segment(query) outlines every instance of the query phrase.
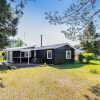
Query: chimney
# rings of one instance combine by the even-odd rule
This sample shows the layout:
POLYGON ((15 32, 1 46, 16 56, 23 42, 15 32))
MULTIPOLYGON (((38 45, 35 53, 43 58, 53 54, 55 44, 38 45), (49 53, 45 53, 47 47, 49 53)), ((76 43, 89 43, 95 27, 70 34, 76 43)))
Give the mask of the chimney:
POLYGON ((43 35, 41 33, 41 48, 42 46, 42 41, 43 35))

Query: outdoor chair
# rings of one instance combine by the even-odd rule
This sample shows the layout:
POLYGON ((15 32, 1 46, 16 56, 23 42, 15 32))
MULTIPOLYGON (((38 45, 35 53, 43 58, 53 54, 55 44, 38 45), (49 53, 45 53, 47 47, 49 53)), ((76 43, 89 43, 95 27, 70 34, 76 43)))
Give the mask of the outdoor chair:
POLYGON ((34 63, 42 63, 43 62, 42 59, 40 59, 34 58, 34 60, 33 58, 31 62, 34 63))

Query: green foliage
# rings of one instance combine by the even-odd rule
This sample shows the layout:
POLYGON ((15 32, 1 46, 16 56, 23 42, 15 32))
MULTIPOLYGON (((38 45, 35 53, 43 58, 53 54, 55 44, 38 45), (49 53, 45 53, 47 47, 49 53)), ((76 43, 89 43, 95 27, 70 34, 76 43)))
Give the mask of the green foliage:
POLYGON ((24 45, 24 44, 23 40, 22 40, 18 38, 16 41, 15 45, 16 47, 20 47, 24 45))
POLYGON ((3 58, 5 55, 5 53, 3 51, 2 54, 3 58))
POLYGON ((0 50, 0 62, 2 62, 3 61, 2 52, 0 50))
POLYGON ((92 53, 96 54, 95 55, 99 54, 99 50, 100 48, 99 47, 100 43, 99 45, 100 40, 98 40, 96 39, 100 37, 96 32, 96 31, 93 21, 90 21, 87 26, 83 33, 84 34, 80 36, 80 42, 81 48, 87 52, 92 53))
POLYGON ((99 52, 99 47, 98 49, 99 44, 98 46, 98 41, 96 41, 96 38, 100 37, 99 36, 96 32, 95 25, 94 27, 93 21, 90 21, 87 26, 83 33, 84 34, 80 36, 80 44, 81 48, 87 52, 92 53, 98 54, 99 52))
MULTIPOLYGON (((8 36, 7 36, 4 34, 0 34, 0 48, 3 48, 4 46, 8 46, 9 44, 8 36)), ((0 33, 1 33, 1 32, 0 31, 0 33)))
MULTIPOLYGON (((75 40, 79 39, 78 36, 81 35, 82 32, 80 31, 84 29, 87 24, 91 19, 95 20, 96 26, 100 27, 99 26, 99 16, 97 16, 96 15, 100 13, 100 11, 99 0, 71 0, 72 2, 72 4, 66 9, 64 11, 61 15, 58 11, 53 13, 51 12, 46 12, 45 15, 46 13, 46 18, 50 24, 54 24, 55 25, 57 24, 61 25, 63 24, 68 26, 70 27, 66 27, 67 29, 65 30, 60 31, 63 33, 64 33, 65 37, 69 39, 75 40), (96 17, 94 17, 95 15, 96 17)), ((65 1, 63 0, 58 0, 61 1, 65 1)))
POLYGON ((78 59, 80 63, 82 63, 84 58, 84 57, 81 53, 78 55, 78 59))
MULTIPOLYGON (((0 0, 0 48, 4 48, 4 47, 9 45, 9 37, 11 36, 15 36, 17 33, 17 28, 18 22, 22 14, 21 10, 19 9, 21 8, 20 5, 21 4, 14 4, 14 8, 11 3, 13 2, 14 3, 18 0, 0 0)), ((20 0, 21 2, 23 1, 21 0, 20 0)))
POLYGON ((0 51, 0 62, 4 62, 5 54, 3 51, 0 51))
POLYGON ((78 59, 80 63, 89 63, 89 61, 95 58, 94 54, 93 53, 89 53, 85 52, 83 53, 82 53, 78 55, 78 59))

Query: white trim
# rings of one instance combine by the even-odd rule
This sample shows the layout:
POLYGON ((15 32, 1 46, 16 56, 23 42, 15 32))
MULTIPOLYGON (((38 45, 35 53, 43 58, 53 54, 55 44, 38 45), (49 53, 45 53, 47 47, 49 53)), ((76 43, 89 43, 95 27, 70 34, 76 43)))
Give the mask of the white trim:
POLYGON ((13 52, 11 51, 9 51, 10 55, 9 53, 9 58, 10 62, 13 62, 13 52))
POLYGON ((2 50, 4 51, 8 50, 9 51, 15 51, 24 50, 31 49, 36 47, 36 45, 32 45, 34 46, 24 46, 20 47, 8 48, 2 50))
POLYGON ((47 50, 47 59, 52 59, 52 50, 47 50), (48 53, 51 53, 51 57, 49 57, 48 53))
POLYGON ((72 57, 71 58, 72 54, 71 50, 66 50, 66 59, 71 59, 72 57), (70 53, 69 57, 68 54, 68 53, 70 53))

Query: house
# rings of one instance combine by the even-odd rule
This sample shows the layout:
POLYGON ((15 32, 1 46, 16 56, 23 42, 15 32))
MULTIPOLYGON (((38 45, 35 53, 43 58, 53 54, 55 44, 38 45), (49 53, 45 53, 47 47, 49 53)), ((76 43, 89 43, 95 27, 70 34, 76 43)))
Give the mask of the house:
POLYGON ((23 63, 28 62, 29 65, 30 61, 32 63, 37 63, 35 62, 40 63, 55 64, 59 64, 71 62, 72 64, 74 61, 75 49, 70 44, 66 43, 61 43, 63 44, 58 44, 45 46, 39 47, 28 48, 24 48, 16 49, 17 48, 11 49, 6 49, 6 51, 8 50, 13 53, 10 53, 10 61, 13 61, 15 63, 20 63, 25 62, 23 63))

